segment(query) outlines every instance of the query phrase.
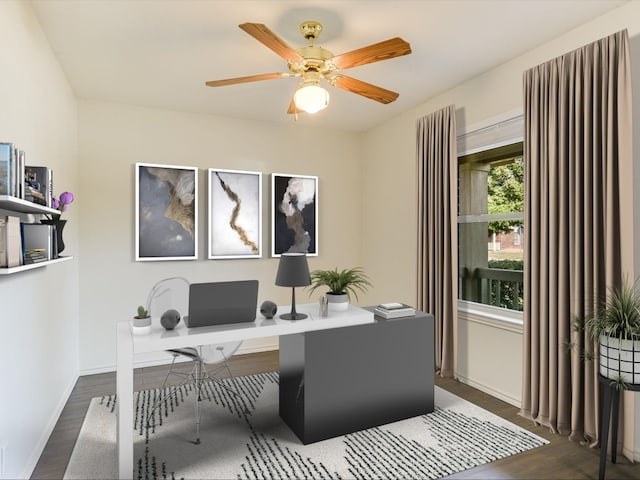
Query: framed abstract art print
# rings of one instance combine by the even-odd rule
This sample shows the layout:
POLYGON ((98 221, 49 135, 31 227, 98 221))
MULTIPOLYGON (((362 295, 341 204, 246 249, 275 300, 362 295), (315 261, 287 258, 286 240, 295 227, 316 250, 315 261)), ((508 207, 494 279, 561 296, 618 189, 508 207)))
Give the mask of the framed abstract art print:
POLYGON ((135 245, 136 261, 187 260, 197 259, 197 199, 198 169, 194 167, 177 166, 136 163, 135 168, 136 195, 135 228, 136 232, 135 245))
POLYGON ((208 259, 258 258, 262 256, 261 240, 262 236, 262 173, 255 172, 232 170, 208 169, 208 259))
POLYGON ((309 256, 318 256, 318 176, 311 176, 273 173, 271 189, 272 201, 271 205, 272 235, 271 244, 273 257, 278 257, 283 253, 305 253, 309 256))

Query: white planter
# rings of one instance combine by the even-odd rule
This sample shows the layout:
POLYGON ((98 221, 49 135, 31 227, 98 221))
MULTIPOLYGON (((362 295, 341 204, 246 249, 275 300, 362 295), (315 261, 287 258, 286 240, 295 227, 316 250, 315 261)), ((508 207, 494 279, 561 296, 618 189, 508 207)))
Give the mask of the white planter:
POLYGON ((602 376, 614 380, 621 378, 625 383, 634 384, 640 384, 640 340, 620 340, 616 338, 601 335, 599 339, 599 371, 602 376))
POLYGON ((151 325, 152 321, 151 317, 143 318, 138 318, 134 317, 132 323, 132 330, 134 334, 138 335, 147 334, 151 332, 151 325))
POLYGON ((348 310, 349 306, 349 299, 347 294, 335 294, 327 293, 326 296, 328 300, 328 307, 329 311, 344 311, 348 310))

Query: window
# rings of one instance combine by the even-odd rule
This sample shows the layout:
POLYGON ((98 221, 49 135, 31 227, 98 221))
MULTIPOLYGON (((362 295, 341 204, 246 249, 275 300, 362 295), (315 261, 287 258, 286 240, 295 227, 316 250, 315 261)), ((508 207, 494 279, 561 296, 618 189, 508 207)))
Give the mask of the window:
POLYGON ((522 311, 524 294, 523 278, 524 252, 522 241, 524 213, 523 142, 517 142, 476 151, 459 157, 458 209, 459 267, 459 295, 460 299, 513 310, 522 311))

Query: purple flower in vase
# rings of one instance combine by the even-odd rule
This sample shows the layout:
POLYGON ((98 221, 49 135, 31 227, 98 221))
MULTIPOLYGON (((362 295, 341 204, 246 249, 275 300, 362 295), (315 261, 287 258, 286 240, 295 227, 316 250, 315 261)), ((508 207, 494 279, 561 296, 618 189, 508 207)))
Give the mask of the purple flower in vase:
POLYGON ((52 208, 58 210, 61 214, 52 214, 49 218, 48 214, 47 217, 51 220, 59 220, 62 212, 64 212, 67 210, 67 206, 74 201, 74 196, 72 192, 62 192, 58 198, 54 197, 52 200, 52 208))
POLYGON ((58 203, 58 205, 54 207, 58 209, 62 212, 66 211, 67 207, 67 205, 73 202, 74 201, 74 197, 73 193, 69 192, 63 192, 60 196, 58 203))

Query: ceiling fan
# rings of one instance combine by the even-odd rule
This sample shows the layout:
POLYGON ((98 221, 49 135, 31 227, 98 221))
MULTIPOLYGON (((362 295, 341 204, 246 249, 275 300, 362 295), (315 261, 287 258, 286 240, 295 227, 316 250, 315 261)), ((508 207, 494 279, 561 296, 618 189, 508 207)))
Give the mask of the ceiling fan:
POLYGON ((243 23, 238 26, 287 61, 289 71, 248 76, 206 82, 207 86, 216 87, 249 82, 294 77, 301 77, 302 81, 298 86, 289 105, 287 113, 294 114, 300 112, 315 113, 329 105, 329 94, 320 84, 321 78, 333 86, 365 97, 381 103, 386 104, 395 101, 400 94, 339 73, 342 70, 393 58, 411 53, 411 47, 407 42, 397 37, 345 53, 338 55, 314 44, 323 28, 320 23, 312 21, 302 22, 299 28, 302 35, 310 45, 295 50, 263 24, 253 23, 243 23))

